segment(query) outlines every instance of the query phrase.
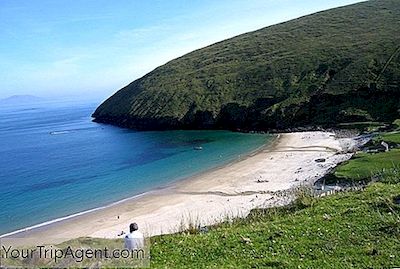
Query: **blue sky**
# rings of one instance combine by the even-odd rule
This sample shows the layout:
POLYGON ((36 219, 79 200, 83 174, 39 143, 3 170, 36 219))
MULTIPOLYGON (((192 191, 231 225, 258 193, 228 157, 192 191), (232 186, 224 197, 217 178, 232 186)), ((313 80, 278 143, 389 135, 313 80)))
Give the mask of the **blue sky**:
POLYGON ((0 0, 0 98, 18 94, 31 94, 45 97, 76 96, 84 97, 105 98, 123 86, 172 59, 194 50, 227 38, 318 11, 362 1, 345 0, 174 0, 14 0, 0 0))

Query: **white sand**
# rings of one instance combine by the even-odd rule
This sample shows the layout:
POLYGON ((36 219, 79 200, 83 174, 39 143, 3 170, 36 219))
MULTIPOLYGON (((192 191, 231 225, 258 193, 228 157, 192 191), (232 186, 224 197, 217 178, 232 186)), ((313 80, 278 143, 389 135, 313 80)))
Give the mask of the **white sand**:
POLYGON ((193 178, 178 183, 166 189, 152 192, 137 198, 127 200, 112 206, 53 224, 21 233, 15 236, 22 237, 39 238, 47 243, 52 238, 70 239, 84 236, 106 238, 117 238, 120 231, 127 231, 130 222, 137 222, 140 229, 147 235, 154 235, 175 232, 190 222, 202 225, 209 225, 223 220, 228 217, 245 216, 254 208, 267 207, 287 202, 279 196, 280 191, 287 190, 304 183, 313 183, 339 163, 350 158, 352 154, 346 152, 355 145, 353 139, 336 139, 333 133, 321 132, 303 132, 297 133, 281 134, 272 146, 242 160, 202 174, 193 178), (327 159, 322 164, 314 161, 319 158, 327 159))

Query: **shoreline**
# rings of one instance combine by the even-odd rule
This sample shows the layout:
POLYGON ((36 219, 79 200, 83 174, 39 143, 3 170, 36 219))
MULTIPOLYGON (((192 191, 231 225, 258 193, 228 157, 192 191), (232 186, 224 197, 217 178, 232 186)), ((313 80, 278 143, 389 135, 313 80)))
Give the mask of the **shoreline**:
POLYGON ((137 222, 141 230, 148 236, 176 232, 183 229, 189 224, 208 225, 214 224, 232 217, 244 217, 254 208, 285 204, 286 200, 278 197, 278 192, 290 189, 306 182, 313 183, 339 163, 350 158, 353 154, 345 152, 355 143, 353 139, 336 139, 333 133, 323 132, 303 132, 297 133, 281 134, 271 142, 248 154, 243 158, 203 172, 189 178, 172 183, 168 186, 121 200, 106 206, 93 209, 3 235, 0 237, 31 238, 40 238, 42 243, 49 243, 82 237, 117 238, 122 231, 126 231, 130 222, 137 222), (316 163, 315 159, 325 157, 327 161, 322 164, 316 163))
POLYGON ((239 157, 226 163, 210 169, 204 171, 198 172, 191 176, 187 177, 178 178, 167 184, 148 191, 143 192, 130 197, 125 198, 111 203, 106 205, 97 207, 57 218, 51 220, 36 224, 9 232, 0 235, 0 239, 9 237, 15 235, 20 235, 27 232, 37 229, 43 228, 47 226, 55 225, 60 222, 70 220, 75 218, 81 216, 92 213, 97 211, 106 209, 117 205, 149 195, 157 195, 157 192, 167 191, 167 190, 175 187, 175 185, 182 183, 185 181, 189 181, 194 178, 200 177, 202 175, 225 167, 244 160, 259 153, 260 152, 274 147, 275 143, 279 140, 280 134, 270 135, 274 137, 269 142, 264 144, 256 149, 244 154, 243 159, 240 154, 239 157))

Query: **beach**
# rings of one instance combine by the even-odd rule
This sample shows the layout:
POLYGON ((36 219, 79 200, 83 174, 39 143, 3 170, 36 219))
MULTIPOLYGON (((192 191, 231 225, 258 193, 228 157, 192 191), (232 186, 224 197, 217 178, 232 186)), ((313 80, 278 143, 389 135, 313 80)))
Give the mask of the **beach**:
POLYGON ((282 197, 283 192, 304 184, 312 184, 328 172, 339 163, 348 160, 352 155, 351 150, 357 143, 351 138, 337 138, 334 133, 326 132, 300 132, 280 134, 273 143, 256 152, 237 161, 178 182, 165 188, 156 190, 80 215, 10 235, 11 237, 40 239, 42 243, 52 243, 80 237, 113 238, 118 238, 122 232, 127 232, 130 222, 138 223, 140 230, 147 236, 178 232, 191 224, 203 226, 210 225, 235 217, 245 217, 253 208, 264 208, 289 203, 288 198, 282 197))

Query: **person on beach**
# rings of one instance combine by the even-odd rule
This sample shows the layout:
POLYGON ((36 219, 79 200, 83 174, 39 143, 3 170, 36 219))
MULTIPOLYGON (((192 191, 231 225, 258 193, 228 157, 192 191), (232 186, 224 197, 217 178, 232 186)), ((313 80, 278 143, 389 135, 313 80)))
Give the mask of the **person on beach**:
POLYGON ((144 246, 144 238, 143 234, 139 231, 138 232, 138 227, 137 223, 131 223, 130 226, 130 233, 126 235, 124 240, 125 242, 125 249, 131 250, 138 249, 142 249, 144 246))

